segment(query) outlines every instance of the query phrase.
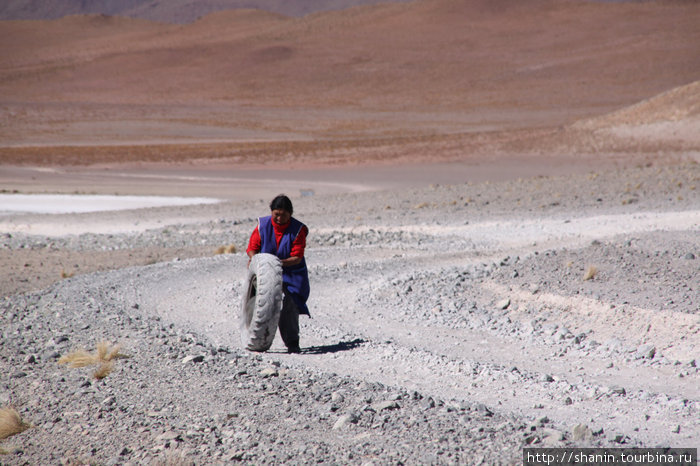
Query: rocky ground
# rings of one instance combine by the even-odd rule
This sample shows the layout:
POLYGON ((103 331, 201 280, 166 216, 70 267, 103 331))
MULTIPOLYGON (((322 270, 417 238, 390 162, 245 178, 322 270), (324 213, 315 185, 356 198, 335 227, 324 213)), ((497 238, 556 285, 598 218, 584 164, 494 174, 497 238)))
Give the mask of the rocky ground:
POLYGON ((118 218, 150 226, 123 233, 66 235, 26 234, 13 227, 38 219, 20 215, 2 219, 8 232, 0 238, 2 277, 0 406, 12 406, 34 427, 2 442, 1 464, 213 464, 240 461, 252 464, 319 463, 346 464, 519 464, 525 446, 645 446, 700 447, 700 374, 696 365, 700 352, 700 192, 700 165, 691 162, 668 165, 657 164, 589 174, 355 193, 294 197, 295 215, 310 226, 307 257, 312 284, 311 319, 302 319, 302 354, 288 356, 278 338, 270 352, 255 355, 239 348, 236 316, 241 297, 246 259, 242 251, 257 216, 266 214, 266 201, 141 210, 117 214, 58 215, 39 219, 60 226, 118 218), (115 360, 112 372, 101 380, 93 377, 94 368, 70 368, 57 361, 80 346, 91 351, 102 341, 119 345, 126 358, 115 360), (215 255, 217 247, 234 243, 238 253, 215 255))

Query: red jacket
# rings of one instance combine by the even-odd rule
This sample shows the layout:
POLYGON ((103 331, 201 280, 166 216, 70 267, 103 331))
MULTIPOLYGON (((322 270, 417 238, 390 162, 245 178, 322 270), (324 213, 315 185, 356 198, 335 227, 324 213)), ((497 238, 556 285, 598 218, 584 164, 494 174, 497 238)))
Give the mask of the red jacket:
MULTIPOLYGON (((301 257, 303 259, 306 242, 306 237, 309 230, 304 226, 299 233, 293 243, 290 256, 301 257)), ((250 237, 247 252, 259 252, 261 248, 261 240, 257 225, 250 237)), ((275 233, 276 244, 279 246, 280 241, 289 224, 279 225, 272 221, 272 225, 275 233)))

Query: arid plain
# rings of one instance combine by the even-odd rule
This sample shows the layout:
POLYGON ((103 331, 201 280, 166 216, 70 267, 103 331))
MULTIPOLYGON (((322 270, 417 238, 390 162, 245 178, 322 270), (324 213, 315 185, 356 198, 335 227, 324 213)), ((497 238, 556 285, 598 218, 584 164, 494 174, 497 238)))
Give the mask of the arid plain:
POLYGON ((40 193, 199 196, 221 199, 219 204, 80 214, 8 214, 0 216, 3 311, 0 406, 11 405, 35 427, 2 443, 9 464, 101 462, 143 464, 160 461, 280 463, 319 460, 335 463, 518 463, 523 446, 700 446, 698 411, 700 192, 700 5, 696 2, 637 2, 426 0, 374 5, 293 17, 252 10, 215 12, 187 25, 101 15, 78 15, 50 21, 1 21, 0 30, 0 188, 5 193, 40 193), (309 240, 313 319, 302 322, 302 355, 285 355, 279 346, 258 359, 237 348, 237 312, 246 238, 270 198, 284 190, 312 231, 309 240), (56 364, 56 359, 77 346, 94 347, 102 338, 121 344, 131 358, 102 381, 56 364), (236 244, 237 254, 214 256, 217 246, 236 244))

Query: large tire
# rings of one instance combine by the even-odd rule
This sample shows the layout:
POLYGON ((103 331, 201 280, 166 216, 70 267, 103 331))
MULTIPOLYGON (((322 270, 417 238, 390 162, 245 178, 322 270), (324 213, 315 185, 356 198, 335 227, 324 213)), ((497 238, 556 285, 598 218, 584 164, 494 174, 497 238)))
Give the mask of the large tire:
POLYGON ((245 293, 240 312, 240 327, 241 341, 244 348, 253 351, 265 351, 269 349, 275 337, 283 302, 282 267, 279 258, 271 254, 262 253, 254 255, 249 265, 245 287, 245 293))

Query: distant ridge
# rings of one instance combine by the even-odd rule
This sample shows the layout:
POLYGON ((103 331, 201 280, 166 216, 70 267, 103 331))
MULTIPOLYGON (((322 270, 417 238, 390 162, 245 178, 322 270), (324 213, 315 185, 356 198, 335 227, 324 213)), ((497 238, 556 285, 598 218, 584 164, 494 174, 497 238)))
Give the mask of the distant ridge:
MULTIPOLYGON (((98 14, 126 16, 168 23, 190 23, 205 15, 219 11, 239 9, 257 9, 289 16, 299 17, 316 12, 347 9, 355 6, 385 3, 390 0, 218 0, 168 0, 167 2, 154 0, 92 0, 88 2, 81 0, 4 0, 0 5, 0 20, 35 20, 58 19, 69 15, 98 14)), ((406 2, 411 0, 391 0, 391 2, 406 2)))

